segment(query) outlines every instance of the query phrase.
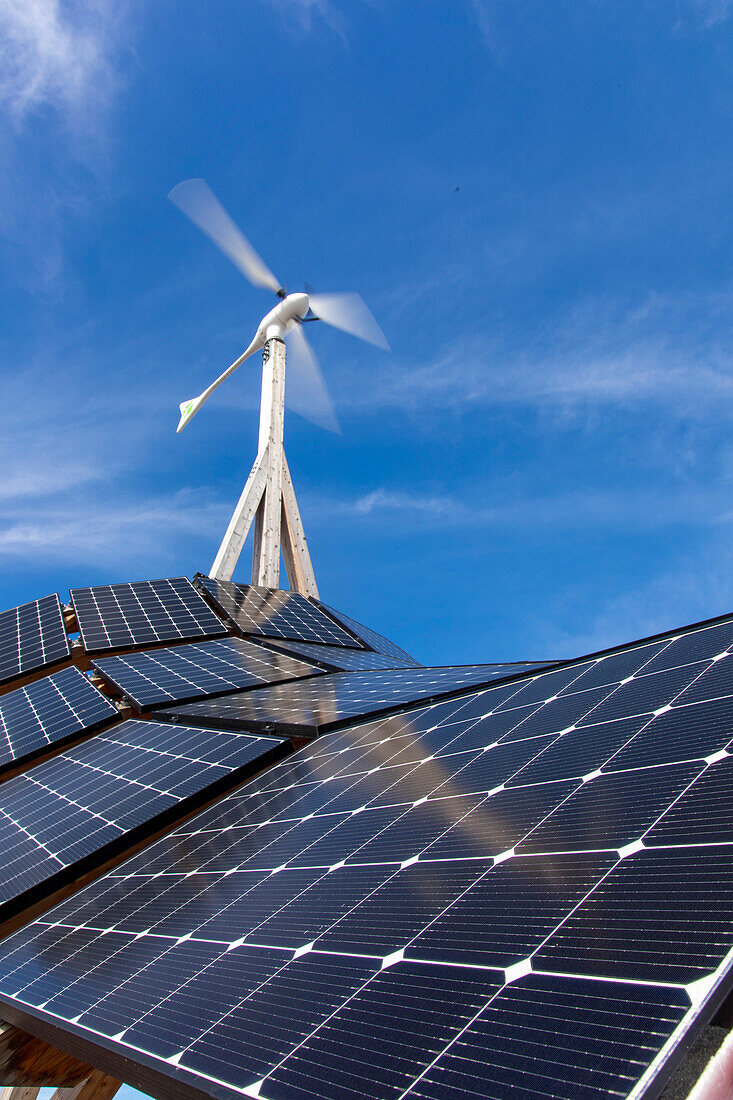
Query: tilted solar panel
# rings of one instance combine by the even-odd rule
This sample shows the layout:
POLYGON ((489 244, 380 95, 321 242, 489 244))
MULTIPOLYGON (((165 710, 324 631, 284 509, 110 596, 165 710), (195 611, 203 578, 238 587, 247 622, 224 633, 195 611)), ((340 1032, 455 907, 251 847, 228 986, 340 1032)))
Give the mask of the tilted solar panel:
MULTIPOLYGON (((75 667, 70 667, 10 692, 0 697, 0 768, 14 764, 82 731, 90 731, 102 723, 112 721, 120 716, 117 708, 90 683, 89 679, 75 667)), ((3 802, 0 796, 0 811, 3 802)))
POLYGON ((58 595, 53 594, 0 613, 0 683, 5 683, 15 678, 52 665, 70 657, 69 640, 64 626, 61 607, 58 595))
POLYGON ((334 673, 299 682, 294 682, 261 689, 255 693, 236 693, 215 699, 202 701, 161 711, 161 715, 173 721, 189 721, 222 728, 274 730, 283 734, 313 735, 355 718, 388 710, 417 700, 434 698, 504 676, 496 672, 496 665, 375 670, 371 672, 334 673))
POLYGON ((243 633, 361 648, 363 644, 343 629, 328 615, 299 593, 212 579, 197 573, 193 581, 201 591, 206 593, 221 615, 243 633))
POLYGON ((304 662, 239 638, 226 638, 204 642, 110 657, 94 661, 93 665, 107 680, 119 688, 138 710, 168 702, 175 702, 317 674, 320 670, 304 662))
POLYGON ((325 669, 332 671, 365 671, 389 668, 403 668, 420 667, 411 659, 402 659, 369 650, 348 648, 344 646, 336 646, 305 642, 295 640, 289 641, 272 640, 268 639, 267 644, 281 651, 305 658, 325 669))
POLYGON ((73 589, 70 593, 85 650, 91 654, 154 644, 160 642, 185 641, 203 637, 215 637, 228 633, 227 629, 205 602, 186 577, 164 579, 73 589))
POLYGON ((31 899, 51 891, 71 875, 78 874, 80 861, 106 858, 111 844, 120 847, 137 837, 136 831, 208 788, 251 766, 263 766, 288 750, 285 744, 274 739, 239 735, 133 720, 120 724, 0 785, 0 849, 3 853, 3 874, 0 880, 0 921, 29 902, 28 891, 34 891, 31 899))
POLYGON ((733 657, 717 649, 716 626, 676 639, 662 640, 323 735, 0 944, 0 1003, 15 1022, 47 1027, 58 1042, 89 1041, 111 1073, 117 1057, 134 1059, 142 1079, 183 1096, 340 1099, 345 1095, 388 1098, 569 1097, 656 1095, 665 1070, 689 1042, 690 1029, 727 992, 733 956, 733 657), (670 751, 669 722, 695 731, 670 751), (586 731, 589 758, 583 764, 581 731, 586 731))
POLYGON ((363 625, 347 615, 317 600, 312 599, 313 603, 321 608, 367 646, 376 652, 395 658, 399 662, 415 667, 420 667, 420 663, 389 639, 370 628, 363 625))

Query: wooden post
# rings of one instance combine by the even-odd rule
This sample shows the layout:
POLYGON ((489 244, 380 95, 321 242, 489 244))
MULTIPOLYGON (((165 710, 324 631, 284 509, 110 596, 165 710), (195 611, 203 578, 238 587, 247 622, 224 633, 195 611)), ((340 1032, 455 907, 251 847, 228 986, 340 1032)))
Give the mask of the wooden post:
POLYGON ((261 549, 256 577, 253 582, 264 587, 279 588, 281 541, 281 522, 285 373, 285 341, 273 338, 266 343, 263 355, 263 371, 260 431, 260 451, 266 438, 267 454, 267 475, 265 491, 261 549))
POLYGON ((264 345, 258 454, 209 574, 213 579, 230 580, 250 529, 254 523, 252 584, 277 589, 280 583, 280 556, 282 552, 291 589, 305 595, 319 597, 313 568, 283 446, 286 351, 284 340, 272 338, 264 345))
POLYGON ((73 1089, 57 1089, 49 1100, 111 1100, 120 1088, 122 1083, 118 1080, 105 1074, 101 1071, 95 1069, 86 1079, 73 1089))
POLYGON ((282 491, 283 554, 289 580, 293 589, 307 596, 319 597, 315 576, 286 458, 283 452, 282 491))

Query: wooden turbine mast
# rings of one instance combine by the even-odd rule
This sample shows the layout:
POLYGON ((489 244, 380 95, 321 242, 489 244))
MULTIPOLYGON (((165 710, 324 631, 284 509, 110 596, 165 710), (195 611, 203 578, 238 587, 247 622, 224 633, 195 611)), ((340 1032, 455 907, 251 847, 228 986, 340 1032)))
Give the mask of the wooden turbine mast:
POLYGON ((262 348, 263 365, 258 453, 210 572, 211 578, 230 580, 250 529, 254 523, 252 583, 276 589, 280 584, 280 558, 282 553, 291 589, 313 597, 319 594, 283 445, 285 391, 286 337, 289 342, 296 394, 287 396, 290 408, 332 432, 340 430, 320 368, 303 330, 306 322, 320 320, 387 350, 386 338, 361 298, 355 294, 287 293, 202 180, 193 178, 178 185, 170 192, 169 199, 215 242, 253 285, 275 292, 279 301, 261 321, 254 337, 243 353, 197 398, 180 403, 179 433, 213 392, 250 356, 262 348))

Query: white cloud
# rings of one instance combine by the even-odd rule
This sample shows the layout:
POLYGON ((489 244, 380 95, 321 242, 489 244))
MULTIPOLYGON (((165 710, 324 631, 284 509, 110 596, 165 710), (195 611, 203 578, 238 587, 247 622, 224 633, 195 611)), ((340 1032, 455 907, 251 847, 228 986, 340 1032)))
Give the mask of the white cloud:
POLYGON ((225 530, 228 513, 227 504, 205 499, 199 492, 185 490, 159 497, 123 499, 111 492, 103 496, 79 495, 16 508, 0 508, 0 561, 31 563, 46 567, 57 563, 86 564, 115 569, 135 565, 153 572, 165 570, 172 561, 191 560, 190 547, 201 546, 201 552, 212 556, 216 533, 225 530))
POLYGON ((703 27, 711 27, 726 21, 733 11, 733 0, 682 0, 681 9, 682 17, 686 15, 700 22, 703 27))
POLYGON ((303 33, 311 33, 319 20, 340 36, 346 44, 345 21, 337 6, 329 0, 267 0, 270 6, 276 9, 283 21, 289 29, 303 33))
POLYGON ((490 333, 492 323, 487 319, 485 331, 468 331, 425 362, 400 362, 394 357, 369 363, 369 385, 354 371, 351 387, 347 376, 341 376, 342 392, 337 393, 337 406, 369 411, 390 408, 413 412, 433 410, 459 412, 481 407, 516 405, 552 410, 563 415, 608 409, 637 410, 649 405, 668 415, 696 420, 730 420, 733 394, 733 360, 730 318, 733 295, 726 293, 705 298, 692 296, 666 300, 654 295, 630 307, 601 302, 586 303, 542 332, 538 330, 526 344, 490 333))
POLYGON ((82 107, 98 109, 110 90, 114 77, 110 56, 116 45, 116 32, 123 9, 120 0, 71 0, 63 4, 58 0, 0 0, 0 97, 18 121, 30 111, 42 105, 49 105, 60 113, 75 113, 82 107))

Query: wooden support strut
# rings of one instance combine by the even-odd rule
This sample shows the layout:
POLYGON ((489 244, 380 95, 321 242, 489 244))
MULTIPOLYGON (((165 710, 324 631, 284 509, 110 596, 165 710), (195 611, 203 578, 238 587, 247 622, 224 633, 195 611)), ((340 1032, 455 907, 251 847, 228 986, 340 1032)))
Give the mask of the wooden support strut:
POLYGON ((36 1100, 41 1088, 51 1086, 57 1088, 50 1100, 110 1100, 121 1086, 121 1082, 14 1026, 0 1021, 0 1100, 36 1100))
POLYGON ((276 589, 280 583, 280 556, 282 552, 291 589, 309 596, 319 596, 314 572, 283 446, 284 399, 286 354, 284 341, 271 338, 264 347, 258 454, 211 569, 210 578, 230 580, 252 524, 254 523, 252 583, 276 589))

